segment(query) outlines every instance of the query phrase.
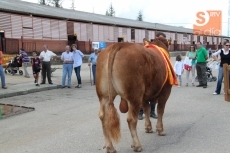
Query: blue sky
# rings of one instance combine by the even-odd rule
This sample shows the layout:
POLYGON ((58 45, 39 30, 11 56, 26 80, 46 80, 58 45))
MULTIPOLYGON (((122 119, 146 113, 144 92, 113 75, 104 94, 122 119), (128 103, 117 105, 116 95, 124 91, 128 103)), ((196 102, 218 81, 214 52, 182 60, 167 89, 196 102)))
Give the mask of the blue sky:
MULTIPOLYGON (((85 0, 83 1, 75 0, 75 10, 88 12, 100 14, 104 14, 112 2, 112 4, 115 10, 115 16, 118 17, 133 19, 136 19, 138 14, 139 10, 142 10, 144 19, 144 21, 149 22, 167 24, 177 26, 181 26, 192 29, 193 25, 196 21, 196 13, 200 11, 213 10, 222 10, 222 35, 228 36, 228 0, 85 0)), ((70 9, 72 0, 63 0, 62 6, 65 8, 70 9)), ((25 1, 37 3, 39 0, 23 0, 25 1)))

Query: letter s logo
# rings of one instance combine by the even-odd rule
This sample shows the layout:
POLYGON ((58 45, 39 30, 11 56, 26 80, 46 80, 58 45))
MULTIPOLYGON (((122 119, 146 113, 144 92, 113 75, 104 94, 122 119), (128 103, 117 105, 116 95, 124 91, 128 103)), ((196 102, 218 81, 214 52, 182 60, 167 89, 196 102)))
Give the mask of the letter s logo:
POLYGON ((209 14, 206 12, 198 12, 196 15, 197 19, 196 20, 196 25, 198 26, 202 26, 206 25, 209 21, 209 14))

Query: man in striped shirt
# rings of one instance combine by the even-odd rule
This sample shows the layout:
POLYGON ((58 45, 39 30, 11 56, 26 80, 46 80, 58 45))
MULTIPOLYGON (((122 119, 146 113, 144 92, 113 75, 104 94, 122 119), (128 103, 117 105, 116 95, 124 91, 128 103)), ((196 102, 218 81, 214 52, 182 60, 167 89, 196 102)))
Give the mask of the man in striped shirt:
POLYGON ((27 54, 22 47, 19 52, 19 56, 22 60, 23 65, 24 69, 25 75, 26 78, 30 78, 29 74, 27 70, 28 65, 30 60, 29 59, 28 55, 27 54))

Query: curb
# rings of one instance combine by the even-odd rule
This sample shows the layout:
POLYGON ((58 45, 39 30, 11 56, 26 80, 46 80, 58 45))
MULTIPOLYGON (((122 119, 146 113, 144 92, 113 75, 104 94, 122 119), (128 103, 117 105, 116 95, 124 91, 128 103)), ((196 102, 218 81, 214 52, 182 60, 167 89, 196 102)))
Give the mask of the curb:
POLYGON ((26 95, 32 93, 39 92, 43 91, 56 89, 61 88, 61 85, 52 85, 54 86, 42 87, 35 89, 31 89, 20 91, 13 92, 0 94, 0 99, 5 98, 13 97, 15 96, 26 95))

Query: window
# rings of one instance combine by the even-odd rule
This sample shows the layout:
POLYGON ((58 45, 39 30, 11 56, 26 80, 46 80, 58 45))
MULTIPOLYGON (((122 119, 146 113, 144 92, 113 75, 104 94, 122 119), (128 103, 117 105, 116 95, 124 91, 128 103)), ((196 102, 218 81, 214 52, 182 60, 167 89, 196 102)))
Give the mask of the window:
POLYGON ((145 38, 148 39, 149 39, 149 31, 147 30, 145 30, 145 38))
POLYGON ((135 39, 135 29, 131 29, 131 39, 135 39))

